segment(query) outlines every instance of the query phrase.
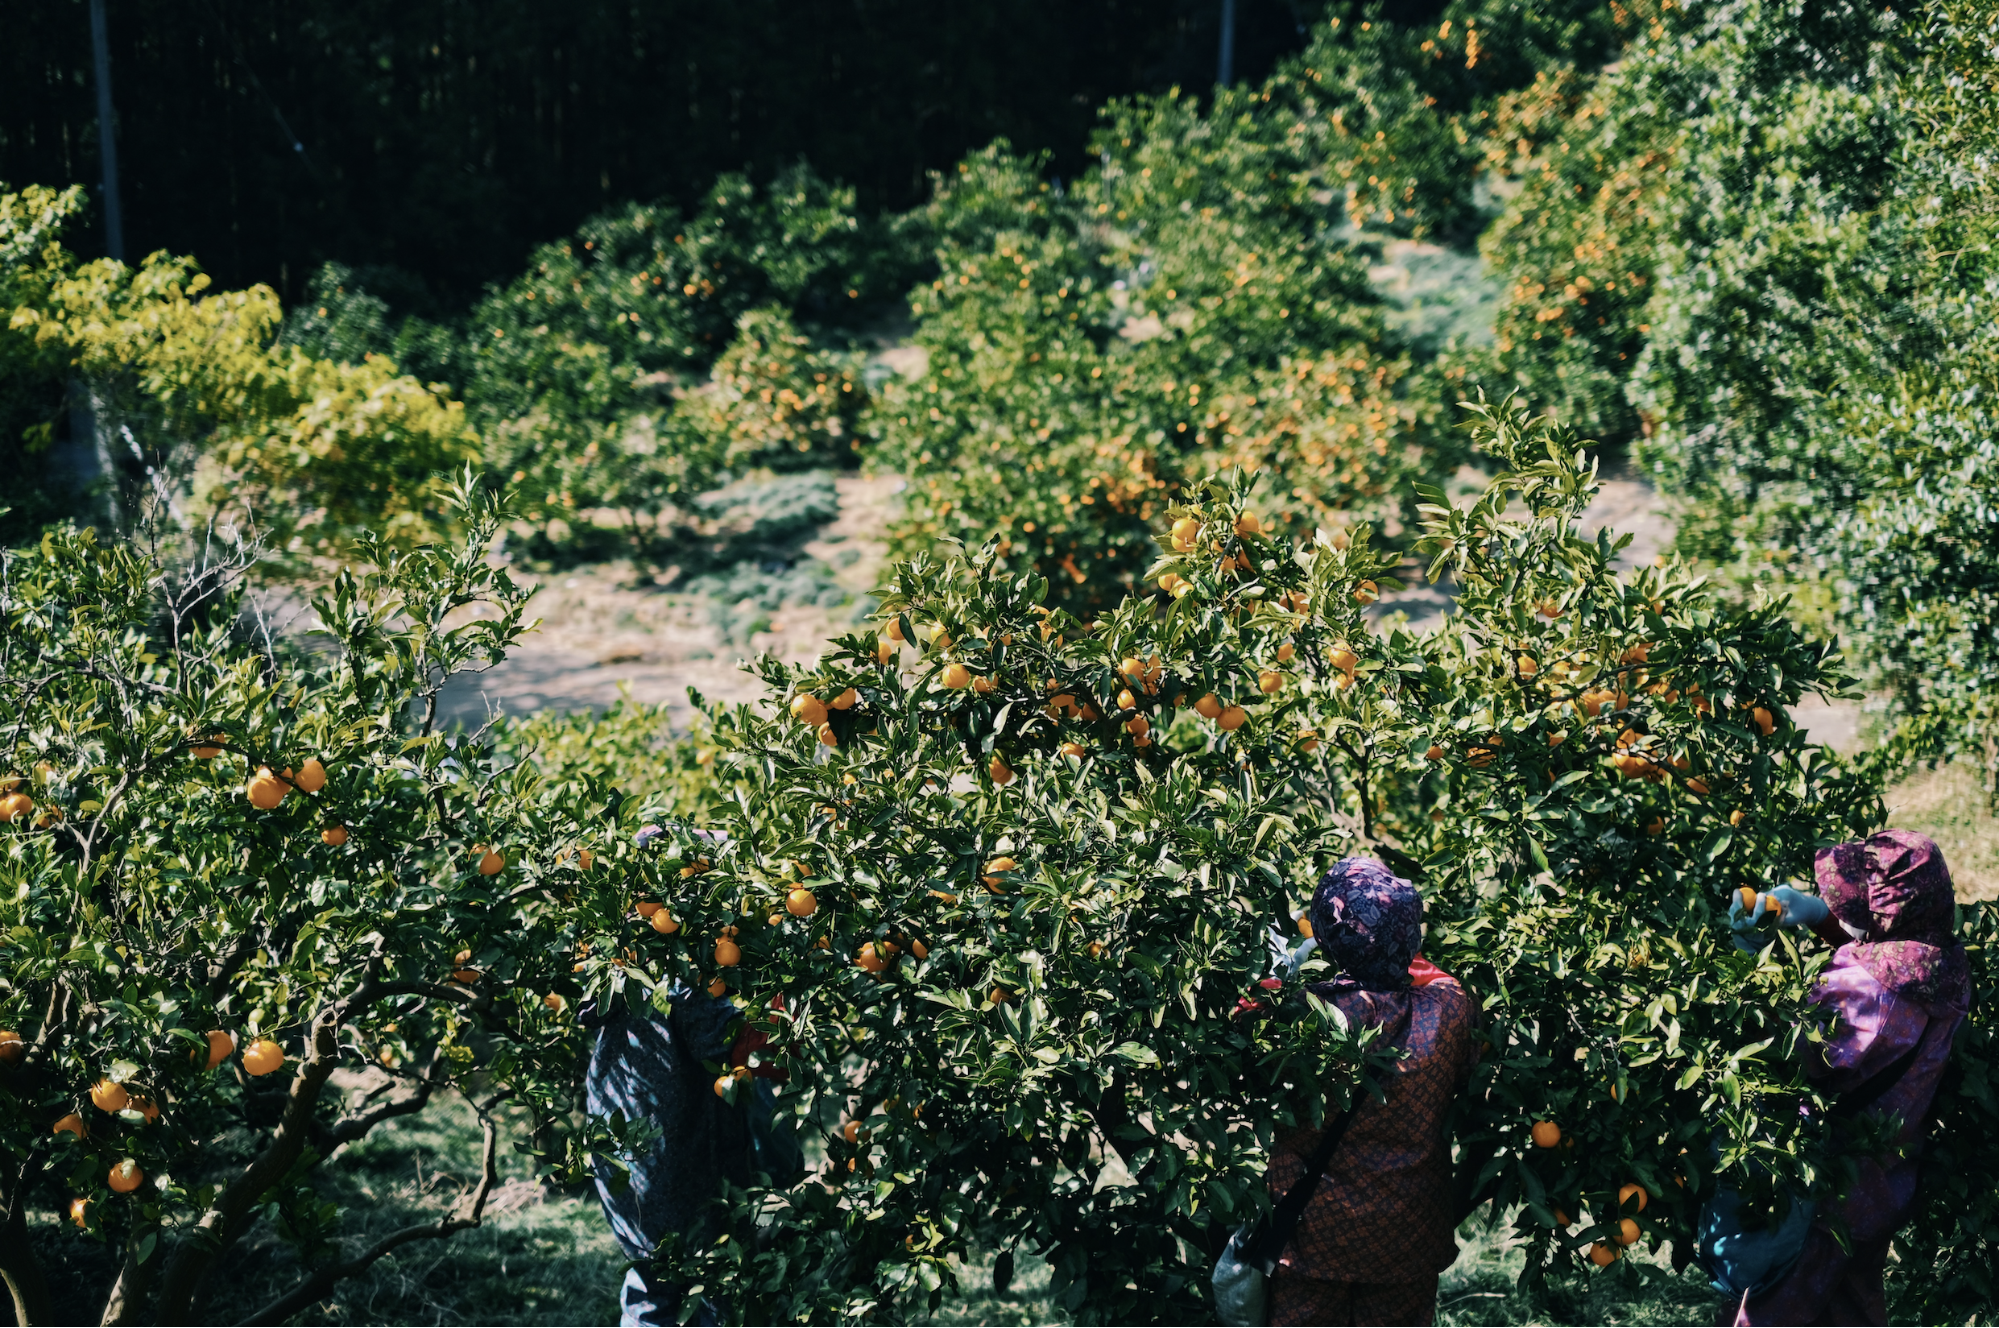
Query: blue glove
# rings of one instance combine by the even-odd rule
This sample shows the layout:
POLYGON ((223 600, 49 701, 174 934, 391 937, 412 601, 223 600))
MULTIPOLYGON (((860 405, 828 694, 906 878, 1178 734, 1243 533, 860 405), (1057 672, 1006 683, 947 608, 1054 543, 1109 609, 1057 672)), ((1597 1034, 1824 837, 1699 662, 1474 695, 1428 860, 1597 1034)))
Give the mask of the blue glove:
POLYGON ((1779 886, 1768 892, 1782 904, 1780 925, 1789 928, 1801 928, 1815 929, 1830 917, 1829 906, 1817 896, 1786 886, 1779 886))
POLYGON ((1830 916, 1829 907, 1818 897, 1787 886, 1779 886, 1757 896, 1754 910, 1745 910, 1738 892, 1731 902, 1729 920, 1734 946, 1747 953, 1753 953, 1763 948, 1768 941, 1760 935, 1758 925, 1771 910, 1770 903, 1774 900, 1779 907, 1777 920, 1782 927, 1815 929, 1830 916))
POLYGON ((1768 895, 1758 893, 1753 911, 1744 908, 1739 891, 1731 891, 1731 904, 1728 916, 1732 942, 1737 949, 1745 953, 1757 953, 1768 944, 1768 938, 1761 934, 1759 926, 1767 911, 1768 895))
POLYGON ((1317 947, 1317 939, 1307 938, 1292 946, 1274 924, 1268 931, 1267 942, 1272 955, 1272 974, 1282 979, 1287 979, 1294 975, 1299 968, 1317 947))

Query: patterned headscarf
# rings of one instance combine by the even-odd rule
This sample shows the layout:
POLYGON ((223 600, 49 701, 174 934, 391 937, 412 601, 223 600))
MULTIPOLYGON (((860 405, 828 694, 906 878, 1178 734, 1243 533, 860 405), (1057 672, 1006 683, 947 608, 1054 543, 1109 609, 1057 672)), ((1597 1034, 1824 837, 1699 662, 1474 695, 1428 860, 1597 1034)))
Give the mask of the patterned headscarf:
POLYGON ((1926 1003, 1968 1008, 1970 991, 1968 958, 1954 931, 1954 895, 1950 874, 1939 849, 1930 838, 1908 831, 1887 830, 1866 839, 1819 850, 1814 862, 1820 894, 1836 919, 1860 937, 1852 947, 1857 960, 1890 992, 1926 1003))
POLYGON ((1371 858, 1351 857, 1335 863, 1318 884, 1310 909, 1313 932, 1324 955, 1338 968, 1333 987, 1399 992, 1412 986, 1409 965, 1421 946, 1421 897, 1413 885, 1391 873, 1383 864, 1371 858))

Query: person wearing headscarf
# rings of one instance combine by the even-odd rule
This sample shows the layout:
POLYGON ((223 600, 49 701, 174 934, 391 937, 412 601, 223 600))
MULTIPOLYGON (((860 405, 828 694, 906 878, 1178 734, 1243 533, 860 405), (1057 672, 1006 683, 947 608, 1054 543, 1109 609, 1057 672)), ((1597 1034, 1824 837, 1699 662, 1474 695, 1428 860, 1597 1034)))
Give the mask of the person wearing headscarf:
MULTIPOLYGON (((1448 1116, 1477 1059, 1475 1003, 1460 984, 1422 959, 1421 898, 1415 887, 1374 859, 1354 857, 1337 862, 1318 883, 1309 912, 1313 938, 1334 976, 1307 989, 1341 1010, 1353 1028, 1380 1027, 1383 1045, 1407 1053, 1383 1087, 1383 1098, 1363 1097, 1269 1283, 1271 1324, 1428 1324, 1434 1320, 1439 1275, 1457 1257, 1448 1116)), ((1319 1130, 1301 1129, 1277 1137, 1266 1181, 1274 1204, 1299 1181, 1320 1138, 1319 1130)))
MULTIPOLYGON (((1955 932, 1955 899, 1948 867, 1934 842, 1919 834, 1893 829, 1819 851, 1814 862, 1819 896, 1782 886, 1772 892, 1782 903, 1781 925, 1810 929, 1837 949, 1812 998, 1828 1015, 1821 1042, 1807 1044, 1805 1074, 1825 1092, 1850 1107, 1900 1123, 1891 1152, 1857 1159, 1857 1177, 1841 1201, 1821 1209, 1791 1270, 1770 1289, 1744 1296, 1732 1320, 1738 1324, 1886 1324, 1884 1274, 1889 1242, 1913 1211, 1926 1120, 1959 1027, 1970 1012, 1971 982, 1967 955, 1955 932), (1843 1245, 1833 1230, 1842 1221, 1850 1243, 1843 1245)), ((1733 917, 1739 934, 1756 921, 1766 906, 1759 900, 1755 913, 1733 917)))

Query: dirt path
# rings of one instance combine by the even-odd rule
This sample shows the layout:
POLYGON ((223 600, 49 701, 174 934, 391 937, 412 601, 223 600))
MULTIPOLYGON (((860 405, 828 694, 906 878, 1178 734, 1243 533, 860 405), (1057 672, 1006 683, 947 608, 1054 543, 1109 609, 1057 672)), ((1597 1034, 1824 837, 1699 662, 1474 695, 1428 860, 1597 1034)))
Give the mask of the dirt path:
MULTIPOLYGON (((763 651, 797 664, 813 660, 829 637, 849 631, 885 566, 884 532, 904 483, 898 476, 838 476, 839 516, 803 549, 824 563, 854 601, 838 608, 788 607, 775 613, 769 629, 732 644, 710 618, 706 599, 638 585, 629 568, 613 563, 549 577, 529 605, 544 622, 503 664, 487 674, 459 679, 444 697, 446 717, 475 723, 495 708, 514 715, 604 708, 624 694, 648 703, 670 703, 679 717, 690 713, 686 692, 693 687, 710 699, 738 702, 757 699, 762 687, 741 665, 763 651)), ((1581 525, 1588 536, 1605 525, 1634 537, 1622 560, 1629 567, 1651 561, 1669 542, 1672 529, 1650 484, 1626 473, 1608 476, 1581 525)), ((1848 751, 1859 741, 1859 713, 1855 706, 1811 701, 1797 708, 1796 716, 1818 740, 1848 751)), ((1449 608, 1448 593, 1417 583, 1384 599, 1383 609, 1406 612, 1414 628, 1432 628, 1449 608)))
POLYGON ((517 716, 549 709, 573 711, 606 707, 624 693, 647 703, 671 703, 681 715, 688 712, 687 691, 691 686, 712 700, 745 701, 759 696, 762 685, 740 668, 743 661, 765 652, 796 663, 815 658, 828 638, 851 630, 855 607, 878 580, 886 558, 882 535, 903 482, 897 477, 840 476, 835 481, 841 512, 803 550, 821 561, 857 602, 840 608, 786 607, 774 615, 768 630, 732 644, 711 619, 706 599, 638 585, 628 565, 606 564, 548 577, 530 602, 529 615, 543 622, 496 670, 455 680, 442 701, 446 717, 475 723, 495 708, 517 716))

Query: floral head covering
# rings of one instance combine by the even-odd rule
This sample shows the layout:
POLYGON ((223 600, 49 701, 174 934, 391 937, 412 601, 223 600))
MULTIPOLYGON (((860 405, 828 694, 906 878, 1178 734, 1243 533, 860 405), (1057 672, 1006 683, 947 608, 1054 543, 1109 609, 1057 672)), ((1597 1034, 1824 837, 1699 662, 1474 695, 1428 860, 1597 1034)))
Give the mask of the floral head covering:
POLYGON ((1350 857, 1337 862, 1318 883, 1310 909, 1313 933, 1323 953, 1339 970, 1331 985, 1341 989, 1400 991, 1412 986, 1409 965, 1421 946, 1421 898, 1415 887, 1372 858, 1350 857))
POLYGON ((1950 874, 1939 849, 1930 838, 1909 831, 1887 830, 1868 838, 1820 850, 1815 859, 1815 874, 1822 897, 1837 920, 1855 937, 1854 956, 1888 991, 1919 1001, 1968 1009, 1970 989, 1968 958, 1954 931, 1954 895, 1950 874))

